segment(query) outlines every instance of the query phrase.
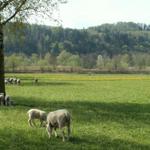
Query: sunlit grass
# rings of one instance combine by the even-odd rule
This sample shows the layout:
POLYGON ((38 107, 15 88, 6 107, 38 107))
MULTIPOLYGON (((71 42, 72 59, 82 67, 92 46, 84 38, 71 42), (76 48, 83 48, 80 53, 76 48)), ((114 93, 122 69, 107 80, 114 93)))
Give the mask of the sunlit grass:
POLYGON ((100 75, 88 74, 89 75, 84 74, 80 75, 82 74, 49 74, 45 73, 44 75, 39 73, 40 74, 14 74, 16 75, 12 74, 6 75, 7 78, 7 76, 12 77, 18 77, 18 76, 24 79, 26 79, 31 80, 35 78, 42 79, 47 79, 57 81, 55 80, 60 81, 88 81, 86 80, 91 81, 99 81, 116 80, 150 80, 150 76, 148 75, 141 75, 143 74, 137 75, 131 75, 125 74, 127 75, 117 74, 118 75, 114 74, 112 75, 108 74, 104 75, 105 74, 100 75))
POLYGON ((77 150, 82 149, 89 150, 98 149, 96 150, 109 149, 150 149, 150 91, 150 75, 98 75, 60 74, 7 74, 6 77, 16 77, 21 78, 21 86, 13 85, 7 85, 7 92, 15 102, 15 106, 7 107, 1 107, 0 112, 0 149, 13 150, 17 149, 20 150, 24 149, 29 150, 39 149, 43 150, 52 149, 77 150), (42 109, 48 112, 54 110, 62 108, 66 108, 72 113, 72 137, 70 141, 63 143, 60 138, 56 139, 54 136, 50 141, 44 128, 29 128, 27 121, 27 110, 34 107, 42 109), (33 82, 33 78, 38 78, 39 82, 36 86, 33 82))

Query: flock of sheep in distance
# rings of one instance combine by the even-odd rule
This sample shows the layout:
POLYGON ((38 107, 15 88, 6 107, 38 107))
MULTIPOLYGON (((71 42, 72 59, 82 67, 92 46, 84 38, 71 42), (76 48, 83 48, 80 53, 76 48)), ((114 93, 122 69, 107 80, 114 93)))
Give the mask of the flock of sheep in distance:
MULTIPOLYGON (((13 101, 11 100, 9 95, 5 95, 4 93, 0 93, 0 105, 2 105, 9 106, 13 104, 13 101)), ((4 83, 5 81, 6 86, 8 84, 13 84, 20 85, 21 84, 21 80, 17 78, 5 78, 4 83)))
POLYGON ((5 78, 5 84, 15 84, 20 85, 21 84, 21 80, 17 78, 5 78))
MULTIPOLYGON (((0 93, 0 105, 10 106, 11 105, 14 103, 12 99, 11 99, 9 95, 5 95, 4 93, 0 93)), ((6 85, 20 85, 21 83, 21 79, 17 78, 5 78, 4 82, 5 82, 6 85)), ((38 83, 38 79, 36 77, 34 80, 33 78, 33 83, 37 84, 38 83)))
MULTIPOLYGON (((27 111, 28 117, 28 122, 31 127, 37 126, 36 125, 34 121, 36 119, 38 119, 40 122, 40 127, 45 127, 47 131, 49 139, 51 136, 54 129, 55 138, 56 136, 57 138, 57 131, 55 130, 59 129, 61 130, 62 138, 63 141, 65 141, 65 136, 64 127, 68 128, 67 129, 67 138, 69 141, 71 131, 70 127, 71 123, 71 116, 68 110, 66 109, 61 109, 47 113, 44 111, 37 109, 31 109, 27 111)), ((5 93, 0 93, 0 105, 4 105, 6 106, 13 105, 13 102, 8 95, 3 94, 5 93)), ((6 78, 5 80, 5 84, 15 84, 19 85, 21 84, 21 80, 16 78, 6 78)), ((38 83, 38 79, 34 79, 34 83, 38 83)))

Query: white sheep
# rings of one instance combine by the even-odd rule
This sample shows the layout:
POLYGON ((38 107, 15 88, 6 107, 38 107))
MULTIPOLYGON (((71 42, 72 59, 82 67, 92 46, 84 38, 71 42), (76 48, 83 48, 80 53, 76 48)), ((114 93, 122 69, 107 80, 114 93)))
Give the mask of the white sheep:
POLYGON ((4 104, 5 98, 4 93, 0 93, 0 105, 4 104))
POLYGON ((0 105, 4 105, 8 106, 13 104, 13 102, 9 96, 10 95, 5 95, 4 97, 4 93, 0 93, 0 105))
POLYGON ((8 106, 13 104, 13 102, 8 94, 7 96, 6 94, 5 99, 5 105, 8 106))
POLYGON ((4 82, 6 83, 4 84, 6 84, 10 83, 9 82, 8 78, 7 80, 6 78, 4 82))
POLYGON ((28 121, 29 124, 32 128, 33 125, 36 126, 34 120, 35 119, 39 119, 41 123, 40 125, 42 128, 43 122, 43 121, 47 121, 46 120, 47 115, 46 112, 38 109, 30 109, 27 113, 29 118, 28 121))
POLYGON ((10 84, 13 84, 13 78, 9 78, 8 81, 10 84))
POLYGON ((67 127, 68 135, 68 140, 70 136, 70 131, 71 117, 69 112, 67 112, 69 111, 65 109, 61 109, 59 110, 58 110, 48 113, 47 118, 47 123, 46 127, 48 134, 49 138, 51 137, 52 131, 54 128, 55 135, 57 138, 57 134, 56 130, 57 128, 61 129, 62 133, 62 137, 63 141, 65 141, 65 137, 63 127, 67 127))
POLYGON ((16 79, 16 84, 19 85, 21 84, 21 80, 20 79, 16 79))

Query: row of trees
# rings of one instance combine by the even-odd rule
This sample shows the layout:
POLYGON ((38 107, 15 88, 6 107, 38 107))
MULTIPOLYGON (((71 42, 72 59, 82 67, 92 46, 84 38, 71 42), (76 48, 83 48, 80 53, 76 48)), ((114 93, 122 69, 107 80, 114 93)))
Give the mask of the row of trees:
POLYGON ((115 55, 122 54, 130 52, 149 52, 150 42, 150 27, 145 25, 130 22, 126 23, 122 22, 115 24, 106 24, 99 26, 86 29, 79 30, 75 29, 65 29, 61 27, 54 27, 34 25, 24 25, 24 30, 18 30, 13 34, 11 34, 11 30, 12 24, 8 24, 5 30, 5 36, 4 40, 5 44, 5 53, 9 54, 14 53, 23 53, 30 56, 32 53, 36 53, 42 56, 49 52, 54 54, 52 55, 58 55, 61 51, 63 49, 73 54, 80 54, 78 55, 84 54, 95 53, 103 55, 108 55, 111 57, 115 55))
POLYGON ((69 67, 75 70, 75 68, 83 68, 94 69, 96 68, 103 71, 127 71, 131 69, 139 70, 143 69, 147 70, 150 66, 150 54, 144 53, 138 53, 122 54, 116 55, 110 58, 110 57, 106 55, 86 54, 82 55, 72 54, 64 50, 57 56, 50 54, 52 53, 47 53, 42 57, 38 56, 37 54, 33 54, 30 56, 24 55, 26 54, 14 54, 7 56, 5 56, 5 67, 6 71, 9 71, 14 72, 18 70, 27 71, 33 70, 35 69, 43 71, 45 70, 49 71, 53 71, 61 67, 65 68, 69 67))

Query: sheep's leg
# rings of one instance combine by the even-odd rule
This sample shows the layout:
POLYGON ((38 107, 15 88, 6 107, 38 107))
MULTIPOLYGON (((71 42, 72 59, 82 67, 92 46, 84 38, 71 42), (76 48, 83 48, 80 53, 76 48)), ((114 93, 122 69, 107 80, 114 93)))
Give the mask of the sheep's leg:
POLYGON ((50 127, 48 123, 46 130, 47 128, 47 132, 50 139, 51 137, 52 129, 50 127))
POLYGON ((60 130, 61 128, 63 142, 65 141, 65 134, 63 128, 63 126, 59 120, 58 119, 58 125, 60 130))
POLYGON ((46 127, 46 124, 48 123, 44 122, 43 123, 42 127, 46 127))
POLYGON ((33 124, 36 128, 36 125, 33 119, 32 121, 33 124))
POLYGON ((68 135, 68 139, 69 141, 71 131, 70 126, 70 125, 69 123, 67 127, 68 135))
POLYGON ((54 128, 54 131, 55 137, 58 137, 56 130, 56 128, 54 128))
POLYGON ((40 127, 44 127, 41 125, 43 125, 43 121, 41 119, 40 122, 40 127))
POLYGON ((65 141, 65 134, 63 128, 62 130, 62 139, 64 143, 65 141))
POLYGON ((32 122, 32 120, 30 119, 28 119, 28 122, 31 127, 33 127, 32 122))

